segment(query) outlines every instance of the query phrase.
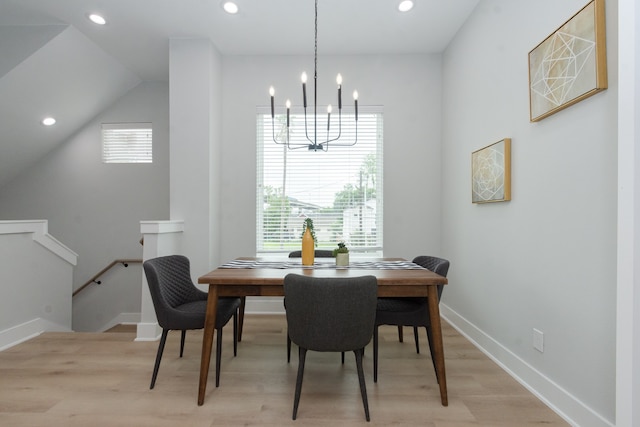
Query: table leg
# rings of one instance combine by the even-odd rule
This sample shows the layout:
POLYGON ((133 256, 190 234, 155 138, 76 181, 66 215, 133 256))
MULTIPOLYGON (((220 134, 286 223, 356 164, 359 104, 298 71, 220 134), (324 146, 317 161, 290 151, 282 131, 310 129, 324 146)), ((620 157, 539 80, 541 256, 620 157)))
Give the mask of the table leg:
POLYGON ((429 286, 428 291, 428 300, 433 340, 435 364, 438 376, 441 398, 441 402, 443 406, 448 406, 448 400, 446 382, 444 351, 440 317, 437 290, 437 286, 429 286))
POLYGON ((218 292, 217 285, 210 284, 209 288, 205 321, 203 339, 201 361, 199 385, 198 398, 198 404, 199 406, 203 405, 209 369, 211 354, 214 333, 215 331, 215 321, 217 313, 218 297, 218 292))

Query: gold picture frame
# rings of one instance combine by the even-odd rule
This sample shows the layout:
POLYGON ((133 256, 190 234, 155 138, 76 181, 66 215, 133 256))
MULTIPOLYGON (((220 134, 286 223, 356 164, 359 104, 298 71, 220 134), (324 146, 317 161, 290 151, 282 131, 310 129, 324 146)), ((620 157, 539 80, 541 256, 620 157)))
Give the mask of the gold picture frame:
POLYGON ((543 119, 607 88, 605 9, 604 0, 592 0, 578 12, 537 46, 529 52, 529 75, 530 121, 535 122, 543 119))
POLYGON ((497 142, 476 151, 472 152, 472 203, 486 203, 507 201, 511 200, 511 138, 505 138, 497 142))

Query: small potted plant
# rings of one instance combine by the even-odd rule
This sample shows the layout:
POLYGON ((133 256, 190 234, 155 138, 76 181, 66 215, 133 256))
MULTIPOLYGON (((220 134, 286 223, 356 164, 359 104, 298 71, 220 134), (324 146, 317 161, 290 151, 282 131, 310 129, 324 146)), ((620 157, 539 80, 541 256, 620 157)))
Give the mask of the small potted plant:
POLYGON ((344 242, 339 242, 337 248, 333 250, 333 255, 336 259, 336 266, 349 266, 349 250, 344 242))

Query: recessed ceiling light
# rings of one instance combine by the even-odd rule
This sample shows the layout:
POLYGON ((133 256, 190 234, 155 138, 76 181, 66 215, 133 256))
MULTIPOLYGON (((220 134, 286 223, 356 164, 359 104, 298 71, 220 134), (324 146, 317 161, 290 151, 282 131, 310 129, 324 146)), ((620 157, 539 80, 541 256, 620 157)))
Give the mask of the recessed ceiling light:
POLYGON ((226 12, 230 14, 236 14, 238 11, 238 7, 235 2, 230 1, 226 1, 223 3, 223 7, 226 12))
POLYGON ((46 126, 50 126, 56 123, 56 120, 52 117, 47 117, 42 120, 42 124, 46 126))
POLYGON ((398 10, 401 12, 406 12, 412 9, 414 5, 414 1, 412 0, 404 0, 400 2, 398 6, 398 10))
POLYGON ((92 22, 98 25, 104 25, 106 24, 106 20, 100 15, 96 14, 90 14, 88 17, 92 22))

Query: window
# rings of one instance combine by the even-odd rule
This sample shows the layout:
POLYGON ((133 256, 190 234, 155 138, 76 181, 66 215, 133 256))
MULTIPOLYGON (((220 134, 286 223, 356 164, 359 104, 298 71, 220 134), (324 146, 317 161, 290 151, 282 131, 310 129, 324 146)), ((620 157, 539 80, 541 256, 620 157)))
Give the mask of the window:
POLYGON ((102 124, 103 159, 103 163, 152 163, 152 123, 115 123, 113 124, 102 124))
MULTIPOLYGON (((328 151, 310 151, 305 147, 292 150, 273 142, 272 121, 270 111, 259 111, 257 115, 257 181, 256 224, 257 250, 258 254, 281 253, 299 249, 303 220, 308 217, 313 219, 319 248, 330 249, 336 248, 338 242, 345 241, 352 253, 366 253, 380 255, 382 251, 383 197, 383 158, 382 154, 383 132, 382 107, 361 108, 358 117, 358 143, 350 147, 338 147, 329 145, 328 151)), ((301 144, 306 141, 304 127, 304 114, 291 114, 290 140, 301 144)), ((353 114, 342 114, 342 136, 340 141, 353 141, 355 137, 353 114)), ((326 138, 326 114, 318 117, 318 139, 326 138)), ((276 134, 279 128, 286 130, 286 115, 276 115, 276 134)), ((331 126, 337 128, 337 118, 332 117, 331 126)), ((309 136, 315 131, 310 123, 309 136)))

